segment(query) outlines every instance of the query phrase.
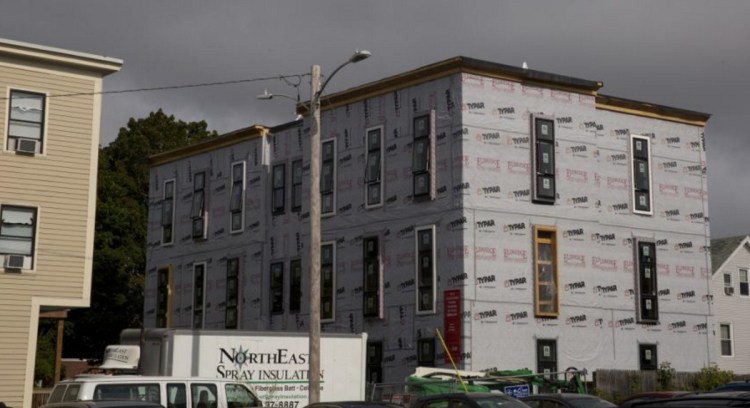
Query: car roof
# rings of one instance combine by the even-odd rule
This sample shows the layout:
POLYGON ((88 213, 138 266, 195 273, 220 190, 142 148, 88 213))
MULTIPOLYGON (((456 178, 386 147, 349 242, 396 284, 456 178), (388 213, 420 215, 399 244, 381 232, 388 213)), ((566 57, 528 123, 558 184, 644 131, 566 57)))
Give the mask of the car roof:
POLYGON ((592 398, 597 399, 599 398, 593 395, 572 393, 542 393, 519 398, 522 399, 526 399, 526 398, 530 399, 537 398, 556 399, 560 400, 569 399, 590 399, 592 398))
POLYGON ((163 406, 155 402, 151 402, 135 400, 89 400, 85 401, 67 401, 51 403, 43 405, 42 408, 163 408, 163 406))
POLYGON ((85 383, 116 382, 125 382, 168 381, 172 382, 179 381, 204 382, 230 382, 234 383, 241 382, 233 379, 190 377, 153 376, 129 375, 108 375, 97 374, 93 375, 79 375, 74 378, 61 381, 57 384, 85 383))
POLYGON ((383 401, 334 401, 332 402, 320 402, 308 404, 307 407, 333 406, 348 407, 367 407, 371 406, 386 407, 401 407, 401 405, 389 402, 383 401))

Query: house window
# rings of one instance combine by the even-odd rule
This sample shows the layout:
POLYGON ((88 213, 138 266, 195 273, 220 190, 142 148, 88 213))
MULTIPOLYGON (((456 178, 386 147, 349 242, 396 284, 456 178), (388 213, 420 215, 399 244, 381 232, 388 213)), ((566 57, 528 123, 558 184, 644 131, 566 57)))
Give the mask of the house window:
POLYGON ((302 207, 302 187, 303 165, 303 161, 300 159, 292 162, 292 179, 291 202, 291 210, 294 212, 300 212, 302 207))
POLYGON ((383 341, 368 341, 367 344, 366 369, 366 384, 377 383, 383 383, 382 368, 383 341))
POLYGON ((283 313, 283 266, 284 266, 283 262, 271 263, 270 281, 270 285, 271 313, 283 313))
POLYGON ((174 198, 175 190, 175 179, 164 181, 163 197, 161 205, 161 215, 162 237, 162 245, 172 244, 174 241, 174 210, 175 202, 174 198))
POLYGON ((748 270, 746 269, 739 269, 739 281, 740 295, 742 296, 746 296, 750 295, 748 284, 748 270))
POLYGON ((205 239, 207 236, 206 232, 207 228, 205 184, 205 172, 199 172, 194 174, 193 185, 193 198, 191 211, 192 225, 192 237, 195 239, 205 239))
POLYGON ((733 357, 733 347, 732 332, 732 328, 730 324, 720 324, 720 338, 721 356, 728 357, 733 357))
POLYGON ((273 215, 283 214, 285 210, 285 165, 284 163, 273 166, 272 177, 272 211, 273 215))
POLYGON ((435 177, 435 151, 434 153, 435 135, 434 127, 435 119, 434 111, 429 114, 415 117, 413 121, 413 159, 412 163, 413 185, 413 196, 415 200, 426 199, 434 199, 435 195, 434 181, 435 177))
POLYGON ((416 294, 417 310, 417 314, 435 313, 436 309, 436 267, 434 262, 436 257, 435 230, 434 226, 429 226, 415 229, 416 241, 416 275, 417 289, 416 294))
POLYGON ((366 195, 366 208, 376 207, 382 205, 383 157, 383 127, 370 128, 366 132, 366 142, 367 146, 365 171, 366 195))
POLYGON ((435 338, 423 338, 418 340, 417 345, 417 365, 424 367, 435 367, 435 338))
POLYGON ((206 263, 200 263, 198 264, 194 264, 193 271, 194 274, 193 279, 193 328, 198 329, 203 328, 204 321, 205 301, 205 295, 204 291, 205 285, 205 273, 206 263))
POLYGON ((651 371, 656 370, 658 366, 657 353, 657 344, 639 344, 640 370, 645 371, 651 371))
POLYGON ((724 273, 723 275, 724 291, 725 295, 730 296, 734 295, 734 290, 732 281, 732 277, 731 273, 724 273))
POLYGON ((652 215, 652 210, 651 179, 650 138, 637 135, 631 135, 631 175, 633 188, 632 193, 633 212, 637 214, 652 215))
POLYGON ((233 163, 232 168, 232 175, 231 173, 232 182, 230 194, 230 212, 231 216, 230 225, 230 232, 234 233, 243 231, 244 219, 244 208, 245 186, 245 161, 233 163))
POLYGON ((10 108, 8 124, 8 128, 7 149, 19 152, 32 154, 41 152, 44 139, 46 96, 43 94, 14 90, 10 90, 10 108))
POLYGON ((636 280, 637 292, 636 307, 639 323, 658 323, 658 298, 657 294, 658 288, 657 283, 655 243, 636 239, 635 242, 635 262, 637 274, 636 280))
POLYGON ((289 289, 290 297, 289 308, 290 312, 299 312, 302 298, 302 267, 300 258, 290 262, 290 285, 289 289))
POLYGON ((172 299, 171 288, 172 284, 171 279, 171 269, 167 267, 157 269, 156 312, 155 310, 157 328, 169 328, 171 324, 171 305, 172 299))
MULTIPOLYGON (((554 339, 536 339, 536 351, 537 373, 543 374, 543 378, 549 380, 556 379, 557 377, 554 373, 558 373, 557 346, 557 341, 554 339)), ((553 392, 552 387, 545 382, 545 384, 539 386, 539 392, 545 392, 543 393, 553 392)))
POLYGON ((35 242, 37 219, 37 208, 3 205, 0 210, 0 215, 2 219, 0 226, 0 254, 6 255, 6 266, 12 263, 9 257, 13 255, 18 256, 18 264, 13 266, 19 269, 33 269, 33 256, 35 248, 35 242))
POLYGON ((336 142, 333 138, 322 143, 321 156, 322 163, 320 181, 321 205, 321 215, 334 214, 336 202, 335 198, 336 168, 336 142))
POLYGON ((332 242, 328 243, 322 243, 321 248, 321 322, 331 322, 335 320, 335 283, 336 279, 335 274, 335 243, 332 242))
POLYGON ((380 260, 379 241, 378 237, 368 237, 363 240, 363 261, 364 275, 363 280, 364 284, 363 293, 364 297, 363 314, 366 317, 382 317, 382 293, 381 284, 382 280, 381 273, 380 260))
POLYGON ((238 324, 238 310, 239 288, 239 258, 237 257, 227 259, 226 282, 225 322, 225 328, 230 329, 236 329, 238 324))
POLYGON ((534 256, 535 312, 536 316, 551 317, 559 317, 559 284, 557 254, 556 227, 534 226, 534 256))
POLYGON ((533 202, 540 203, 554 204, 556 197, 555 156, 555 133, 554 118, 536 115, 532 115, 532 140, 531 145, 534 170, 532 174, 533 202))

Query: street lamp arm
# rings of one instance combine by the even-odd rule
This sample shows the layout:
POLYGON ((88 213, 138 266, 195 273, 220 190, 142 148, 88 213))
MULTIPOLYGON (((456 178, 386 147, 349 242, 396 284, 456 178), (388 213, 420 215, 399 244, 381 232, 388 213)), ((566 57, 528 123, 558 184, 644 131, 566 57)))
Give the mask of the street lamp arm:
POLYGON ((347 65, 351 63, 356 63, 370 57, 371 53, 366 50, 356 50, 354 54, 346 61, 337 67, 326 79, 315 94, 315 101, 312 102, 316 104, 319 100, 325 88, 330 81, 336 74, 340 70, 347 65))

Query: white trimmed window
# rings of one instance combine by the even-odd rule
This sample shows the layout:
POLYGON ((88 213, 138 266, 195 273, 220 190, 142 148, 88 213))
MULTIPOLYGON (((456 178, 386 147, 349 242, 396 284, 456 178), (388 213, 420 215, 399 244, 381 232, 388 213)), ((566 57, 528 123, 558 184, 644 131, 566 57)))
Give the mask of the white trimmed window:
POLYGON ((636 299, 637 321, 640 323, 658 323, 659 316, 658 299, 658 292, 656 262, 656 252, 655 243, 648 240, 635 239, 635 253, 636 279, 637 290, 636 291, 636 299))
POLYGON ((732 279, 732 274, 730 273, 724 273, 723 275, 724 291, 725 295, 728 296, 732 296, 734 293, 734 289, 732 279))
POLYGON ((365 208, 372 208, 381 206, 383 202, 383 166, 384 154, 383 143, 384 139, 383 130, 383 126, 377 127, 366 129, 366 139, 365 192, 365 208))
POLYGON ((321 205, 321 215, 331 215, 335 214, 336 198, 335 192, 336 180, 336 139, 330 139, 322 142, 321 149, 321 166, 320 183, 321 205))
POLYGON ((645 136, 635 135, 631 135, 630 139, 632 196, 631 200, 633 207, 633 212, 637 214, 649 215, 653 214, 652 206, 651 179, 651 165, 650 138, 645 136))
POLYGON ((416 273, 416 284, 417 288, 416 292, 417 314, 431 314, 436 312, 436 267, 435 262, 436 258, 435 229, 434 225, 425 227, 415 228, 416 273))
POLYGON ((430 113, 414 117, 413 122, 413 159, 412 163, 413 185, 413 196, 415 200, 431 200, 435 198, 436 194, 435 182, 436 178, 435 153, 435 112, 433 109, 430 113))
POLYGON ((34 255, 36 238, 37 216, 38 212, 37 208, 8 205, 2 205, 0 208, 0 216, 2 220, 0 224, 0 254, 5 255, 4 264, 5 269, 15 270, 30 269, 34 269, 34 255))
POLYGON ((335 271, 336 259, 335 242, 327 242, 321 244, 321 263, 320 267, 321 277, 321 303, 320 307, 321 323, 333 322, 335 319, 335 295, 336 275, 335 271))
POLYGON ((241 232, 244 228, 244 215, 245 179, 245 161, 241 161, 232 164, 231 178, 232 182, 230 194, 230 232, 232 233, 241 232))
POLYGON ((16 90, 10 90, 9 101, 10 110, 9 112, 7 140, 7 149, 19 153, 32 154, 41 153, 43 146, 45 130, 46 104, 46 95, 32 92, 16 90))
POLYGON ((193 323, 192 327, 195 329, 200 329, 204 327, 205 311, 205 292, 206 270, 206 263, 197 263, 193 265, 193 323))
POLYGON ((556 199, 555 151, 555 125, 554 118, 535 114, 531 116, 531 134, 532 136, 531 145, 533 165, 532 180, 533 202, 537 203, 554 204, 556 199))
POLYGON ((193 183, 193 192, 191 212, 192 226, 192 237, 195 239, 207 239, 207 220, 206 197, 206 172, 198 172, 194 174, 193 183))
POLYGON ((174 244, 174 225, 175 203, 174 197, 175 195, 175 182, 174 178, 169 180, 165 180, 163 186, 163 195, 161 205, 161 209, 162 245, 174 244))
POLYGON ((731 324, 723 323, 720 326, 720 350, 721 356, 726 357, 734 357, 733 348, 733 332, 731 324))
POLYGON ((748 286, 748 270, 743 268, 744 269, 739 269, 739 283, 740 295, 743 296, 749 296, 750 294, 750 289, 748 286))

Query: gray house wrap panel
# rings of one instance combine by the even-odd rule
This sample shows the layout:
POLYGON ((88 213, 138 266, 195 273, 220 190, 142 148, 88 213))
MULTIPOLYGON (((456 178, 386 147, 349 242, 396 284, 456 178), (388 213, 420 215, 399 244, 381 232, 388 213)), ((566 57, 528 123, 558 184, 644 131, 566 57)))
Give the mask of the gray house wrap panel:
MULTIPOLYGON (((713 360, 710 308, 705 153, 701 145, 706 114, 598 95, 601 83, 458 57, 322 98, 321 142, 335 141, 333 212, 322 219, 322 243, 334 246, 333 313, 321 329, 327 332, 367 332, 369 341, 381 347, 382 358, 371 365, 382 370, 383 381, 399 381, 419 363, 449 365, 437 340, 435 353, 418 353, 436 337, 435 328, 445 332, 445 291, 460 291, 460 334, 450 344, 458 349, 459 367, 470 370, 537 367, 536 339, 556 340, 556 367, 639 369, 639 345, 657 345, 658 360, 671 362, 677 370, 696 370, 713 360), (537 116, 554 125, 553 167, 555 194, 545 203, 534 201, 535 151, 531 122, 537 116), (367 205, 369 147, 366 130, 382 128, 382 205, 367 205), (647 324, 641 315, 644 285, 636 248, 644 241, 655 248, 653 302, 658 308, 658 319, 647 324), (648 145, 648 211, 634 212, 633 137, 648 145), (372 283, 365 283, 364 242, 377 242, 379 261, 376 281, 382 302, 374 316, 364 311, 365 292, 372 292, 372 283), (427 140, 414 130, 415 118, 429 118, 431 130, 427 140), (540 242, 551 241, 553 260, 542 259, 540 242), (434 240, 434 253, 426 252, 418 243, 425 238, 434 240), (697 358, 688 361, 680 357, 687 350, 697 358), (417 186, 429 179, 428 194, 417 186), (435 281, 425 273, 434 265, 435 281)), ((257 127, 258 137, 236 140, 223 146, 206 146, 152 161, 152 180, 185 176, 202 167, 212 174, 207 240, 189 239, 185 215, 177 225, 177 237, 188 237, 168 247, 159 244, 158 222, 151 222, 145 312, 147 324, 154 325, 156 270, 163 265, 174 265, 178 281, 173 292, 173 327, 190 327, 192 262, 207 261, 205 328, 224 328, 224 260, 232 255, 242 257, 240 329, 307 331, 307 265, 309 174, 307 119, 271 129, 257 127), (248 179, 258 181, 246 191, 247 226, 240 234, 228 234, 226 179, 231 161, 260 152, 260 161, 248 163, 248 179), (271 263, 283 262, 283 312, 270 313, 271 263), (284 211, 271 212, 272 168, 283 165, 286 171, 284 211), (290 264, 302 260, 302 299, 300 312, 290 312, 291 283, 290 264), (302 209, 291 210, 292 162, 302 159, 302 209)), ((178 218, 189 211, 188 191, 176 209, 178 218)), ((160 196, 152 187, 152 219, 156 219, 160 196)))

